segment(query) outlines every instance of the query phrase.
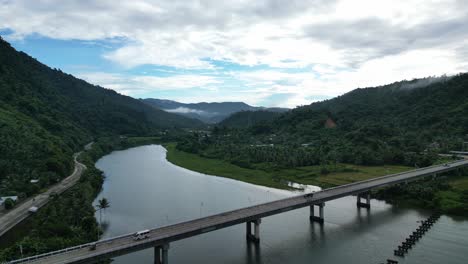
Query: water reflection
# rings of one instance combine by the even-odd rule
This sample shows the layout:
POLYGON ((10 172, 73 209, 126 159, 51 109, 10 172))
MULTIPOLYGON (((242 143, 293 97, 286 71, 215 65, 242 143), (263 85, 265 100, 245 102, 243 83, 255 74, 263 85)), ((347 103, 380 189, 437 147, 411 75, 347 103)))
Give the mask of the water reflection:
MULTIPOLYGON (((371 210, 356 207, 356 197, 346 197, 327 203, 325 210, 325 223, 322 225, 309 222, 309 208, 300 209, 262 219, 260 231, 260 244, 247 243, 245 237, 245 224, 230 227, 172 243, 169 253, 171 263, 322 263, 345 263, 349 264, 380 263, 392 256, 394 247, 417 227, 417 221, 428 217, 428 212, 395 208, 383 202, 372 200, 371 210)), ((106 219, 110 222, 103 237, 114 236, 148 228, 158 227, 269 201, 284 198, 298 193, 257 186, 224 178, 209 176, 184 169, 168 163, 165 158, 165 150, 160 146, 146 146, 113 153, 98 161, 97 166, 104 171, 107 176, 103 191, 96 200, 107 197, 113 205, 106 211, 106 219)), ((462 219, 457 221, 443 216, 427 236, 399 263, 465 263, 466 255, 464 248, 468 247, 468 236, 463 236, 463 229, 468 235, 468 221, 462 219), (445 232, 437 231, 436 225, 445 232), (452 245, 451 241, 457 241, 456 246, 452 245), (432 250, 436 244, 439 250, 432 250), (446 254, 437 254, 443 250, 446 254), (440 239, 446 242, 440 244, 440 239)), ((146 250, 117 258, 114 263, 153 263, 153 250, 146 250)))
POLYGON ((252 264, 263 263, 261 260, 261 248, 259 243, 257 243, 247 242, 247 247, 246 245, 247 252, 246 257, 247 255, 246 262, 244 263, 252 264))

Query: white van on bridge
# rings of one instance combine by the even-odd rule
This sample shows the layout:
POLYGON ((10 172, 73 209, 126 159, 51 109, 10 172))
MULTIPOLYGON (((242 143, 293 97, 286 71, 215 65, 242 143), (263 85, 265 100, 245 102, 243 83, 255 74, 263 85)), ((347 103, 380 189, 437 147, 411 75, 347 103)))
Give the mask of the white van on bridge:
POLYGON ((148 238, 149 236, 150 230, 144 230, 136 232, 133 236, 133 240, 136 241, 148 238))

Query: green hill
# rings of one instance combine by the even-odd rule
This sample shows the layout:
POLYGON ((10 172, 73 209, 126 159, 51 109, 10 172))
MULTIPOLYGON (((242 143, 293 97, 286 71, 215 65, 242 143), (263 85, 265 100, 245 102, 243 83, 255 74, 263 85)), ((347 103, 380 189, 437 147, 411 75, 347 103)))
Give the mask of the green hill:
POLYGON ((449 150, 460 149, 468 133, 468 73, 450 77, 429 78, 398 82, 380 87, 357 89, 336 98, 297 108, 282 114, 270 122, 260 122, 242 130, 233 130, 228 127, 217 128, 212 137, 204 138, 187 138, 178 145, 178 149, 200 154, 206 157, 224 159, 247 167, 253 164, 270 163, 275 166, 288 167, 305 166, 340 162, 362 165, 402 164, 412 166, 426 166, 431 164, 435 157, 434 153, 449 150), (260 147, 268 144, 270 147, 260 147))
POLYGON ((0 168, 0 194, 29 194, 44 186, 54 182, 70 173, 72 168, 72 153, 94 138, 107 135, 146 135, 162 129, 200 126, 201 122, 153 108, 131 97, 120 95, 114 91, 95 86, 55 69, 46 66, 22 52, 18 52, 5 41, 0 38, 0 168), (40 178, 40 184, 32 186, 28 180, 40 178))
MULTIPOLYGON (((357 148, 361 147, 362 152, 378 154, 377 158, 395 162, 402 162, 396 154, 400 152, 420 152, 430 148, 445 149, 460 148, 462 140, 468 133, 468 74, 461 74, 453 77, 430 78, 399 82, 384 86, 373 88, 357 89, 333 99, 298 108, 284 114, 273 123, 273 130, 290 136, 289 140, 293 139, 297 142, 315 142, 322 145, 324 141, 336 142, 336 151, 352 153, 357 148), (325 127, 327 120, 332 120, 337 125, 332 129, 325 127)), ((339 154, 340 158, 351 160, 343 154, 339 154)))

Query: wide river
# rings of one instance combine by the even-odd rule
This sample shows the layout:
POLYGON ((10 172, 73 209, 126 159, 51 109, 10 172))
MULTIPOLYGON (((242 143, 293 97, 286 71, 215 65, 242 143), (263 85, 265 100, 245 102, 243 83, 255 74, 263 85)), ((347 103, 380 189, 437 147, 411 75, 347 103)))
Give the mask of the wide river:
MULTIPOLYGON (((393 250, 420 224, 417 222, 428 217, 429 212, 398 208, 381 201, 371 200, 372 207, 370 211, 356 208, 356 197, 346 197, 326 204, 324 226, 309 222, 309 208, 304 208, 262 219, 259 246, 248 244, 245 239, 245 224, 230 227, 183 240, 171 243, 169 253, 169 263, 202 263, 206 264, 233 263, 302 263, 371 264, 384 263, 389 258, 395 259, 402 263, 425 264, 456 263, 468 264, 468 219, 459 219, 443 216, 439 220, 404 258, 393 257, 393 250)), ((114 152, 100 159, 95 166, 104 171, 106 178, 102 192, 95 202, 103 197, 107 198, 112 206, 102 213, 102 221, 106 226, 104 238, 167 225, 294 195, 302 193, 267 188, 229 179, 201 174, 173 165, 166 160, 166 150, 158 144, 114 152)), ((153 263, 153 250, 149 249, 117 258, 114 263, 153 263)))

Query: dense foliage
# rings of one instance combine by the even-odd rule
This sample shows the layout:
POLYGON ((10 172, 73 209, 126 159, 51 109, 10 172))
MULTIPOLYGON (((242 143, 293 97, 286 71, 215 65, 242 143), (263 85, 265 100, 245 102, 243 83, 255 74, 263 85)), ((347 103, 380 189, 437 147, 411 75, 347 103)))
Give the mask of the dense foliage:
POLYGON ((240 129, 223 126, 214 128, 211 134, 199 133, 187 138, 178 145, 179 149, 212 158, 219 158, 247 167, 255 163, 270 162, 276 166, 291 167, 329 163, 349 163, 361 165, 403 164, 411 166, 426 166, 432 164, 438 152, 462 148, 463 141, 468 133, 468 74, 461 74, 450 78, 446 77, 438 78, 429 82, 425 79, 400 82, 377 88, 358 89, 337 98, 294 109, 267 123, 261 122, 249 127, 240 129), (430 83, 420 87, 418 83, 430 83))
MULTIPOLYGON (((88 167, 81 177, 79 182, 69 190, 61 195, 56 196, 43 208, 33 217, 29 219, 26 225, 28 229, 24 237, 21 238, 12 245, 0 250, 0 262, 20 258, 21 254, 20 247, 24 256, 35 255, 96 240, 100 231, 94 215, 95 210, 92 205, 92 201, 101 189, 103 178, 102 173, 94 167, 95 157, 102 155, 107 148, 106 145, 95 144, 95 146, 89 153, 85 153, 80 160, 88 167)), ((21 230, 20 233, 27 230, 21 230)))
POLYGON ((16 259, 21 257, 20 244, 23 251, 23 256, 35 255, 97 240, 98 235, 101 231, 97 221, 94 216, 97 209, 110 207, 112 202, 102 198, 99 205, 95 207, 91 206, 93 201, 101 189, 104 178, 103 174, 94 165, 97 159, 114 150, 124 149, 135 146, 153 143, 162 141, 159 137, 133 138, 106 137, 98 139, 93 145, 91 149, 83 152, 78 160, 87 166, 87 167, 77 184, 61 195, 57 195, 50 202, 28 221, 26 225, 27 230, 21 230, 26 227, 19 226, 19 230, 12 230, 16 233, 23 233, 18 241, 4 249, 0 249, 0 262, 7 260, 16 259))
POLYGON ((402 184, 383 189, 379 189, 373 193, 374 198, 383 199, 392 203, 397 203, 409 205, 413 205, 430 210, 436 209, 444 213, 457 215, 468 216, 468 189, 464 186, 458 186, 460 182, 465 183, 468 174, 468 170, 464 169, 455 172, 451 172, 435 179, 425 179, 412 184, 402 184))
POLYGON ((72 154, 94 138, 109 135, 144 135, 156 133, 161 129, 177 127, 192 127, 202 124, 198 121, 153 108, 135 99, 121 95, 113 91, 89 84, 59 70, 52 69, 23 53, 15 50, 6 42, 0 39, 0 195, 12 195, 27 196, 57 181, 70 173, 72 168, 72 154), (30 179, 39 179, 38 184, 30 184, 30 179))

